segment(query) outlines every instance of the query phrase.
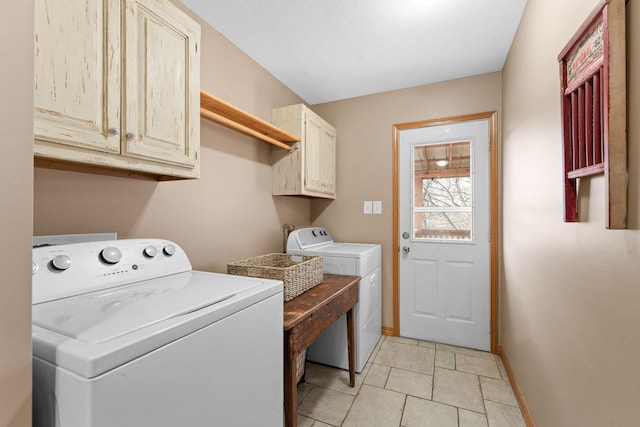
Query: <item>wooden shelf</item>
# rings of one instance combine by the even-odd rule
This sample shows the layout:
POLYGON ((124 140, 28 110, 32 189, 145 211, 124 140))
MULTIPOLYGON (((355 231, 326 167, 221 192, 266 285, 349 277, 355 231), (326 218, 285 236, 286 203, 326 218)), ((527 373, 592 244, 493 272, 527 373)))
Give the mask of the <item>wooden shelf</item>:
POLYGON ((300 138, 284 131, 263 120, 253 116, 246 112, 204 91, 200 92, 201 117, 209 120, 244 134, 261 140, 287 150, 292 150, 290 144, 300 141, 300 138))

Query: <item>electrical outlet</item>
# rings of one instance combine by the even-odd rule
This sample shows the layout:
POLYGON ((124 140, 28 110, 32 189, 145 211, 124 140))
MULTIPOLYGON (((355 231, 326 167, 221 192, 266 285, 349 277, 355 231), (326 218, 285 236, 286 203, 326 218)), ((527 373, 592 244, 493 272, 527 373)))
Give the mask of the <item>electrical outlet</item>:
POLYGON ((364 204, 363 213, 368 215, 372 214, 372 201, 364 201, 364 204))
POLYGON ((376 215, 382 214, 382 202, 380 201, 373 201, 373 214, 378 214, 376 215))

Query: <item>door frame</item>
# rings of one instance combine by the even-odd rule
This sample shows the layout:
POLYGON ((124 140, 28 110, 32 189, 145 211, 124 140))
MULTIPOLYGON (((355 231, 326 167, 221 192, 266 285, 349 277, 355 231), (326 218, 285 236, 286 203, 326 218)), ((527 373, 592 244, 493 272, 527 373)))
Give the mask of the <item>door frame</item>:
POLYGON ((488 119, 489 123, 489 157, 490 161, 489 170, 490 244, 490 351, 498 354, 498 217, 498 143, 497 110, 479 113, 420 121, 395 124, 393 126, 393 311, 394 327, 391 335, 398 336, 400 329, 399 296, 399 219, 399 131, 417 128, 452 124, 469 121, 488 119))

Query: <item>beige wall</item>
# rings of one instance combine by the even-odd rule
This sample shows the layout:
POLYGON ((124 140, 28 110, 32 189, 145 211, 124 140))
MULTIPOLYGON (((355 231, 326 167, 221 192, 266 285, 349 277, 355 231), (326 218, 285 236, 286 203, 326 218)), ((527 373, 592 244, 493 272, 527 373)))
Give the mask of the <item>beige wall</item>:
POLYGON ((2 13, 0 17, 0 58, 0 110, 0 121, 2 152, 0 159, 0 199, 0 233, 1 237, 0 254, 0 268, 2 274, 0 288, 0 427, 26 427, 31 425, 31 279, 30 274, 32 219, 32 175, 33 84, 32 79, 33 3, 20 0, 10 0, 2 3, 2 13))
POLYGON ((627 5, 628 52, 629 230, 606 230, 604 224, 604 181, 601 176, 581 181, 579 210, 583 220, 579 223, 563 223, 562 164, 559 81, 557 55, 598 2, 594 0, 530 0, 503 72, 503 205, 504 285, 502 291, 502 345, 535 420, 538 426, 637 426, 640 419, 640 370, 638 366, 640 354, 640 212, 639 208, 640 126, 637 118, 640 113, 640 66, 640 6, 632 1, 627 5))
MULTIPOLYGON (((580 206, 584 221, 576 225, 562 223, 561 161, 557 54, 598 0, 530 0, 504 72, 314 106, 315 110, 338 129, 338 199, 332 202, 270 196, 269 146, 202 120, 202 179, 160 183, 39 169, 35 170, 33 233, 46 234, 117 231, 121 237, 153 236, 174 239, 188 251, 196 268, 224 272, 226 262, 281 249, 281 225, 289 222, 301 227, 311 222, 331 228, 337 240, 383 243, 384 292, 383 325, 392 327, 392 205, 392 124, 499 109, 503 90, 504 114, 498 117, 503 129, 503 199, 502 344, 538 426, 590 425, 633 425, 639 418, 640 376, 636 361, 640 352, 640 323, 638 319, 640 263, 639 127, 633 117, 638 114, 639 85, 629 78, 629 161, 630 231, 604 230, 603 179, 594 178, 582 185, 580 206), (383 200, 383 216, 362 216, 362 200, 383 200)), ((31 76, 32 3, 10 0, 2 14, 3 54, 1 69, 3 142, 2 170, 0 220, 3 231, 2 261, 4 276, 0 301, 0 338, 13 350, 0 352, 0 426, 27 426, 30 418, 30 292, 28 270, 31 228, 31 76)), ((271 107, 299 102, 299 98, 207 26, 203 25, 202 88, 268 121, 271 107)), ((627 8, 630 34, 629 76, 638 75, 640 34, 631 27, 640 25, 640 11, 631 1, 627 8)))
POLYGON ((393 328, 392 249, 393 225, 392 217, 393 163, 392 128, 394 124, 495 110, 499 111, 501 107, 501 72, 467 78, 313 106, 313 110, 337 128, 337 199, 333 202, 313 201, 311 215, 313 224, 328 226, 336 240, 345 241, 381 243, 383 254, 383 326, 393 328), (382 200, 382 215, 363 215, 363 204, 364 200, 382 200))
MULTIPOLYGON (((34 231, 36 235, 116 231, 120 238, 143 237, 156 237, 174 240, 186 250, 195 269, 225 272, 227 262, 282 250, 282 224, 308 225, 310 206, 309 200, 289 197, 272 197, 271 189, 270 145, 245 136, 208 121, 201 120, 201 179, 158 183, 138 180, 42 169, 35 169, 34 231)), ((219 34, 198 19, 202 26, 202 45, 201 88, 265 120, 270 120, 271 108, 301 102, 298 97, 219 34)))

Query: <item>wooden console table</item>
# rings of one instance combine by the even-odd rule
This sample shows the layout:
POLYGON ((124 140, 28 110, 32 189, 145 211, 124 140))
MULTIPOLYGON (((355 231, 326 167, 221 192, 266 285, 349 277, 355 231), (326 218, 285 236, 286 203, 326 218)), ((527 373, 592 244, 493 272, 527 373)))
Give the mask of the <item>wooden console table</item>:
POLYGON ((284 414, 286 427, 297 427, 297 386, 296 361, 299 354, 303 351, 346 312, 347 324, 349 369, 350 383, 352 388, 355 384, 354 326, 353 309, 358 300, 358 284, 361 278, 357 276, 323 274, 324 281, 308 291, 289 301, 284 304, 284 414))

